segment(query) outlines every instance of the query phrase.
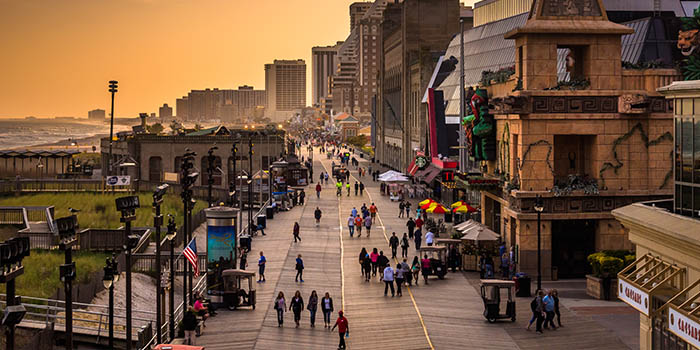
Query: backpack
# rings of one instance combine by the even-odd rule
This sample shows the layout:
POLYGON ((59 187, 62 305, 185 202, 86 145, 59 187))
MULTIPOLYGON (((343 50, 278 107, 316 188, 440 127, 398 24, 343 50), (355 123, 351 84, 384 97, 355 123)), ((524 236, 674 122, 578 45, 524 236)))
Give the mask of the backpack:
POLYGON ((535 297, 531 302, 530 306, 533 313, 536 312, 537 306, 537 297, 535 297))

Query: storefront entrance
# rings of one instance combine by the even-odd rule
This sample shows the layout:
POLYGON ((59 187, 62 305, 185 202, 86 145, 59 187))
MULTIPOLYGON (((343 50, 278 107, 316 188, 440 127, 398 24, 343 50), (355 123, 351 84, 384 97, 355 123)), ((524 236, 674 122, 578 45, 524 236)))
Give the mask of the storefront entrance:
POLYGON ((595 252, 595 244, 596 226, 594 220, 558 220, 552 222, 552 267, 557 269, 558 278, 582 278, 591 271, 590 266, 587 261, 588 255, 595 252))

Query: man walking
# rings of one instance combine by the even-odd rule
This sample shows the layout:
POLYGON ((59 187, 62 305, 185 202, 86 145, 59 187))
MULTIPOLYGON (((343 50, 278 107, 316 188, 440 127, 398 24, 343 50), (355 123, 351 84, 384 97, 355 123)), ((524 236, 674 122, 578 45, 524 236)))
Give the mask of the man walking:
POLYGON ((397 250, 399 244, 399 240, 395 232, 392 232, 392 235, 389 240, 389 244, 391 248, 392 255, 392 259, 395 258, 396 258, 397 250))
POLYGON ((319 184, 318 182, 315 189, 317 194, 317 198, 321 199, 320 198, 320 194, 322 189, 321 185, 320 181, 319 184))
POLYGON ((316 220, 316 226, 318 227, 320 223, 320 220, 322 216, 322 212, 319 207, 317 207, 314 213, 314 216, 316 220))
POLYGON ((347 181, 346 184, 347 196, 350 196, 351 188, 349 181, 347 181))
POLYGON ((415 222, 412 217, 409 217, 409 218, 406 224, 408 231, 408 235, 409 239, 412 239, 414 234, 414 230, 416 226, 415 222))
POLYGON ((432 246, 433 245, 434 235, 431 230, 428 230, 428 231, 425 236, 425 241, 428 246, 432 246))
POLYGON ((265 274, 264 276, 265 269, 266 259, 264 255, 263 256, 263 251, 260 251, 259 255, 260 255, 258 262, 259 272, 259 280, 256 282, 260 283, 265 282, 265 274))
POLYGON ((300 205, 302 205, 303 207, 305 200, 305 192, 303 189, 300 193, 299 197, 300 205))
POLYGON ((343 316, 343 312, 341 309, 338 313, 338 318, 336 322, 332 328, 331 331, 338 327, 339 337, 339 341, 338 350, 346 349, 345 338, 347 336, 349 336, 349 324, 347 319, 343 316))
POLYGON ((364 188, 365 190, 365 184, 364 186, 363 182, 360 182, 359 186, 360 192, 361 197, 363 194, 364 188))
POLYGON ((354 186, 355 196, 359 195, 358 194, 359 188, 359 184, 356 180, 354 186))
POLYGON ((352 239, 354 232, 354 217, 351 215, 350 215, 347 220, 347 224, 350 236, 352 239))
POLYGON ((301 253, 297 255, 295 268, 297 271, 297 273, 295 277, 295 282, 299 282, 299 280, 302 284, 304 282, 303 277, 303 272, 304 266, 301 253))
POLYGON ((399 212, 398 217, 401 218, 403 217, 404 209, 405 209, 405 205, 403 201, 402 200, 399 204, 399 212))
POLYGON ((391 290, 391 294, 393 298, 395 295, 395 291, 393 283, 394 283, 394 271, 391 266, 392 265, 387 265, 383 272, 383 280, 385 284, 384 295, 385 296, 387 296, 387 292, 390 287, 391 290))

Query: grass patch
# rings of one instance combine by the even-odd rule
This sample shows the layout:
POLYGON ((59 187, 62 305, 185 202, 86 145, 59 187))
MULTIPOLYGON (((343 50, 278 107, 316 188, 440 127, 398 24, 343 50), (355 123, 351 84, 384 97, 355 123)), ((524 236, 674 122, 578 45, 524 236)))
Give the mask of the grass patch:
MULTIPOLYGON (((54 206, 56 219, 70 215, 68 208, 73 207, 81 210, 77 217, 81 228, 117 228, 123 224, 120 222, 121 214, 116 211, 115 199, 126 195, 122 194, 100 193, 74 193, 48 193, 30 194, 13 197, 0 197, 0 206, 54 206)), ((136 212, 136 218, 132 223, 132 227, 145 227, 153 225, 152 193, 139 193, 141 207, 136 212)), ((161 206, 161 211, 165 218, 163 223, 167 223, 167 214, 173 214, 176 218, 176 222, 179 227, 183 223, 182 212, 182 204, 180 196, 176 194, 167 194, 161 206)), ((206 202, 197 200, 193 213, 197 212, 206 207, 206 202)))
MULTIPOLYGON (((23 260, 24 272, 17 280, 16 285, 16 294, 20 295, 44 298, 48 298, 52 296, 58 288, 63 288, 63 285, 59 278, 59 266, 64 263, 64 252, 58 251, 32 250, 29 256, 23 260)), ((89 277, 97 271, 103 269, 108 254, 74 251, 73 254, 73 259, 76 263, 76 271, 77 275, 74 283, 79 284, 89 282, 89 277)), ((0 292, 5 294, 5 286, 3 283, 0 287, 0 292)))

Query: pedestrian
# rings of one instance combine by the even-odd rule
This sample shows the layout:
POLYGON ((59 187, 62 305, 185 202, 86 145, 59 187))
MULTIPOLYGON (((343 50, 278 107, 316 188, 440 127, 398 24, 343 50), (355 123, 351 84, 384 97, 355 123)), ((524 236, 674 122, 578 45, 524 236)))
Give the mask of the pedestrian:
POLYGON ((295 278, 295 282, 299 282, 299 280, 302 284, 304 282, 303 277, 303 272, 304 266, 301 253, 300 255, 299 253, 296 259, 296 263, 295 268, 297 271, 295 278))
POLYGON ((315 329, 315 320, 317 309, 318 301, 318 296, 316 290, 313 290, 309 298, 307 305, 307 310, 309 310, 310 314, 310 326, 315 329))
POLYGON ((555 313, 554 312, 554 300, 551 294, 551 289, 544 297, 542 300, 544 304, 545 311, 545 315, 544 328, 548 330, 550 325, 552 330, 556 330, 556 327, 553 321, 555 313))
POLYGON ((406 201, 405 204, 405 211, 406 217, 410 217, 410 213, 411 203, 408 201, 406 201))
MULTIPOLYGON (((316 188, 317 199, 320 199, 320 194, 322 190, 321 183, 320 181, 319 184, 318 182, 316 186, 315 190, 316 188)), ((322 175, 321 177, 321 182, 322 180, 322 175)))
POLYGON ((361 263, 362 269, 365 279, 366 282, 369 282, 371 277, 372 267, 372 263, 370 258, 369 255, 365 255, 363 259, 362 257, 361 263))
POLYGON ((324 179, 324 172, 321 172, 319 175, 319 183, 318 185, 322 184, 324 179))
POLYGON ((421 261, 422 273, 424 280, 425 284, 428 285, 428 278, 431 273, 431 263, 430 258, 429 260, 426 253, 421 261))
POLYGON ((353 207, 352 211, 351 209, 351 214, 353 217, 357 216, 358 212, 356 208, 357 207, 353 207))
POLYGON ((374 219, 376 215, 378 210, 375 204, 373 202, 369 208, 370 216, 374 219))
POLYGON ((414 234, 414 239, 416 252, 420 250, 422 237, 421 238, 422 232, 421 234, 421 229, 418 229, 414 234))
POLYGON ((536 332, 541 334, 543 333, 542 328, 543 322, 544 324, 545 314, 545 308, 543 300, 544 294, 543 290, 538 290, 536 300, 536 307, 535 309, 537 314, 536 327, 536 332))
MULTIPOLYGON (((359 255, 359 260, 358 260, 361 267, 362 269, 364 259, 368 256, 368 255, 367 251, 365 247, 363 247, 359 255)), ((364 272, 363 270, 361 275, 364 276, 364 272)))
POLYGON ((201 317, 202 321, 202 326, 206 328, 206 321, 209 317, 210 315, 208 311, 208 308, 204 306, 203 301, 203 299, 199 293, 195 294, 194 310, 197 315, 197 316, 201 317))
POLYGON ((368 216, 364 218, 364 225, 366 229, 367 233, 367 238, 371 237, 370 236, 373 219, 371 216, 368 216))
POLYGON ((349 181, 347 181, 345 187, 346 185, 347 195, 348 196, 350 196, 351 187, 349 181))
POLYGON ((407 258, 404 258, 401 264, 401 268, 403 271, 404 281, 409 285, 407 286, 411 286, 412 282, 412 275, 410 267, 407 262, 407 258))
POLYGON ((314 213, 314 216, 316 220, 316 226, 318 227, 320 224, 320 220, 322 216, 322 212, 319 207, 317 207, 314 213))
POLYGON ((408 231, 408 233, 409 239, 413 239, 414 231, 414 230, 416 226, 415 222, 412 218, 410 216, 406 224, 408 231))
POLYGON ((405 205, 403 201, 402 200, 399 204, 399 213, 398 217, 401 218, 403 217, 403 214, 405 209, 405 205))
POLYGON ((394 282, 394 271, 390 265, 384 268, 383 272, 383 276, 382 280, 385 282, 384 296, 387 296, 388 289, 390 288, 392 297, 396 296, 395 295, 394 282))
POLYGON ((342 184, 339 179, 336 183, 336 187, 337 191, 336 190, 337 197, 343 196, 342 195, 342 184))
POLYGON ((358 237, 361 237, 362 228, 363 224, 363 220, 361 216, 360 215, 356 215, 358 216, 355 216, 354 221, 355 228, 358 234, 358 237))
POLYGON ((324 320, 324 328, 330 328, 331 317, 333 310, 333 301, 328 292, 326 292, 324 297, 321 300, 321 310, 323 314, 324 320))
POLYGON ((389 259, 384 255, 383 251, 379 251, 379 255, 377 258, 377 269, 381 274, 382 272, 382 276, 380 276, 380 279, 383 279, 383 271, 388 264, 389 266, 389 259))
POLYGON ((359 184, 356 180, 354 186, 355 193, 355 196, 359 195, 358 194, 359 188, 359 184))
POLYGON ((425 236, 425 241, 428 247, 433 245, 434 235, 432 231, 433 230, 428 229, 428 231, 425 236))
POLYGON ((195 334, 197 326, 197 316, 194 309, 191 305, 184 314, 183 317, 182 324, 184 332, 184 344, 189 345, 195 345, 195 334))
POLYGON ((350 237, 352 238, 354 233, 354 221, 355 217, 352 215, 350 215, 347 220, 347 223, 350 237))
POLYGON ((278 294, 277 298, 275 299, 274 308, 277 311, 278 327, 282 327, 283 325, 283 320, 284 312, 286 309, 286 303, 285 299, 284 294, 281 290, 278 294))
POLYGON ((338 313, 338 318, 335 323, 331 330, 334 330, 338 326, 339 336, 339 342, 338 349, 346 349, 345 338, 349 336, 349 327, 348 320, 343 316, 343 312, 341 309, 338 313))
POLYGON ((359 189, 360 187, 360 194, 362 197, 363 193, 363 192, 365 188, 365 186, 363 182, 360 182, 359 189))
POLYGON ((392 259, 396 258, 397 249, 399 244, 399 240, 395 232, 392 232, 392 235, 389 240, 389 244, 391 248, 392 255, 392 259))
POLYGON ((395 277, 397 296, 401 297, 402 295, 402 285, 404 282, 404 271, 402 268, 401 264, 397 264, 394 273, 395 273, 395 277))
POLYGON ((301 293, 298 289, 295 293, 295 294, 290 303, 290 305, 289 310, 293 312, 294 316, 294 321, 297 329, 299 326, 301 315, 302 309, 303 311, 304 304, 303 300, 301 296, 301 293))
POLYGON ((559 304, 558 290, 556 289, 552 289, 552 295, 554 302, 554 312, 556 316, 558 327, 563 327, 561 323, 560 305, 559 304))
POLYGON ((300 193, 299 198, 300 202, 300 206, 301 205, 303 206, 305 202, 305 192, 303 189, 300 193))
POLYGON ((420 270, 420 264, 418 256, 414 256, 411 267, 411 273, 412 271, 414 281, 416 286, 418 285, 420 270))
POLYGON ((266 260, 262 250, 259 254, 260 256, 258 260, 259 274, 259 278, 257 282, 260 283, 265 282, 265 274, 264 276, 266 260))
POLYGON ((422 218, 418 217, 414 222, 415 223, 415 227, 419 230, 421 230, 424 223, 424 220, 422 218))
POLYGON ((241 252, 240 262, 239 266, 241 270, 245 270, 248 265, 247 262, 247 251, 245 250, 241 252))
POLYGON ((525 329, 529 331, 532 324, 537 320, 538 316, 537 308, 538 304, 537 298, 538 299, 539 290, 535 291, 535 296, 532 300, 530 304, 531 312, 532 312, 532 316, 528 323, 528 325, 525 329))
POLYGON ((329 176, 327 172, 324 175, 325 180, 325 184, 327 185, 329 181, 329 176))
POLYGON ((295 222, 293 228, 294 243, 296 243, 298 239, 299 243, 301 240, 300 236, 299 235, 300 231, 300 227, 298 223, 299 222, 295 222))
POLYGON ((404 234, 401 240, 402 256, 402 258, 407 258, 409 245, 409 239, 406 232, 404 234))
POLYGON ((376 276, 377 272, 377 263, 379 255, 377 252, 377 248, 373 248, 372 253, 370 253, 370 257, 372 268, 372 276, 376 276))

